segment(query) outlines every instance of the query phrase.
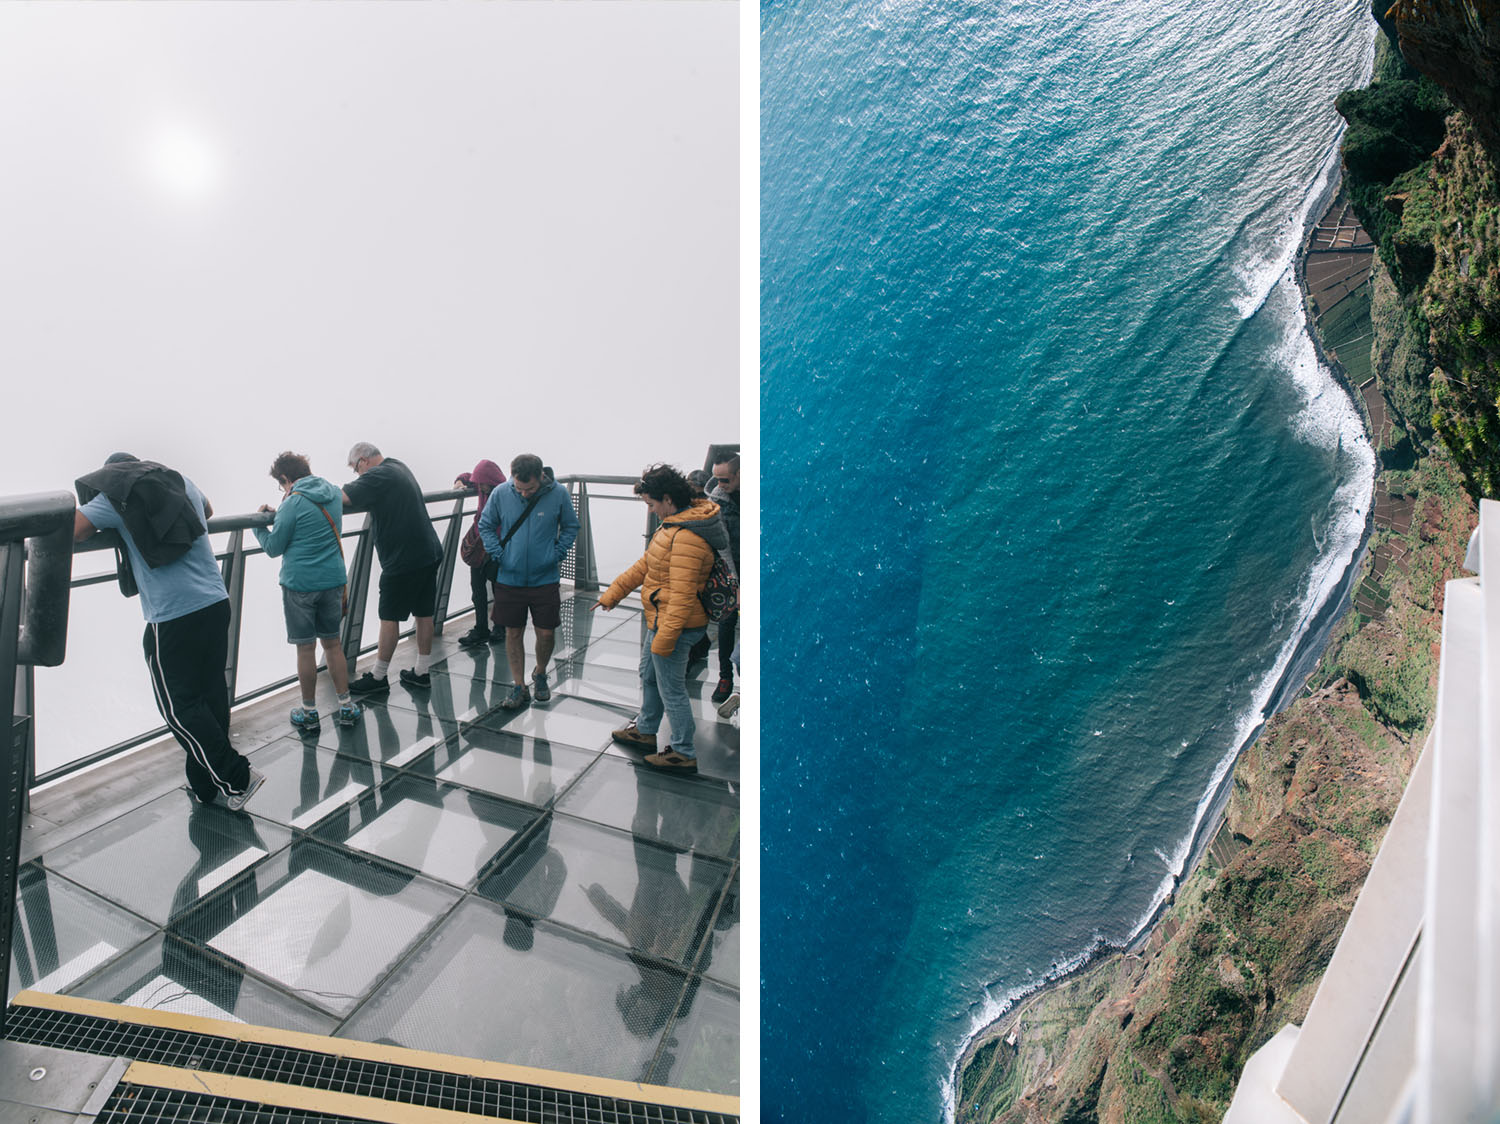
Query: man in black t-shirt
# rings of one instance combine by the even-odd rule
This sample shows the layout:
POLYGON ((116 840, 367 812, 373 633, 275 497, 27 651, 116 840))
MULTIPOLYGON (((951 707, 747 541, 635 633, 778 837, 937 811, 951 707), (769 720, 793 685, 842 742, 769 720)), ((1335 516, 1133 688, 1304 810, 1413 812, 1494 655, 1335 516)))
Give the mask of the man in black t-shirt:
POLYGON ((397 644, 401 622, 414 615, 418 655, 415 669, 402 669, 399 680, 409 687, 430 688, 429 663, 434 630, 437 576, 443 550, 428 515, 420 486, 405 463, 383 456, 373 444, 363 442, 355 444, 349 453, 349 468, 359 476, 343 488, 343 503, 369 513, 374 523, 375 550, 381 566, 378 613, 380 625, 375 667, 350 684, 351 693, 363 696, 388 692, 388 668, 397 644))

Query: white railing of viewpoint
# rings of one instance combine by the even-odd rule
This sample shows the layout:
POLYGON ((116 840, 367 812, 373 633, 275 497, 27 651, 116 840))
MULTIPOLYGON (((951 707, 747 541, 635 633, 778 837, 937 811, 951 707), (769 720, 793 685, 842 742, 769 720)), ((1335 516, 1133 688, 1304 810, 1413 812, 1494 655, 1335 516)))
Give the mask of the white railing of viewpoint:
POLYGON ((1434 726, 1302 1027, 1287 1025, 1252 1057, 1245 1067, 1225 1124, 1452 1124, 1500 1120, 1500 503, 1485 499, 1480 506, 1478 577, 1453 580, 1446 587, 1437 709, 1434 726))

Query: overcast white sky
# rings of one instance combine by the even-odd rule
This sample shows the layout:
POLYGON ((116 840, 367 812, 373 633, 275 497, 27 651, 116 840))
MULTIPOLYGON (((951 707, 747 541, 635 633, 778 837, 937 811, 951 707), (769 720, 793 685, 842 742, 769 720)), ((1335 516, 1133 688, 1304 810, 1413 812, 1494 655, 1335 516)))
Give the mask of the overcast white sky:
POLYGON ((348 446, 364 438, 410 463, 426 487, 442 487, 477 458, 536 451, 559 472, 632 473, 656 458, 695 468, 710 442, 740 440, 738 258, 738 5, 712 0, 517 3, 0 3, 0 367, 4 404, 0 489, 7 493, 64 489, 117 448, 172 464, 196 479, 225 514, 275 499, 266 468, 281 449, 310 453, 316 472, 342 482, 348 446))

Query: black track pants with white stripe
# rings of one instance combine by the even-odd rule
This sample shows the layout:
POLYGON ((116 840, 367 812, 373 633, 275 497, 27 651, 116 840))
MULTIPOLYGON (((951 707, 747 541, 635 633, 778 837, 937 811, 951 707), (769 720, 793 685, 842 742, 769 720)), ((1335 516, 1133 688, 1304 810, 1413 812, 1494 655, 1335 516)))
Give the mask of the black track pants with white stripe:
POLYGON ((228 645, 229 601, 223 600, 178 618, 146 626, 142 643, 158 709, 187 755, 186 770, 189 786, 205 802, 244 791, 249 781, 249 762, 233 748, 229 737, 230 711, 225 673, 228 645))

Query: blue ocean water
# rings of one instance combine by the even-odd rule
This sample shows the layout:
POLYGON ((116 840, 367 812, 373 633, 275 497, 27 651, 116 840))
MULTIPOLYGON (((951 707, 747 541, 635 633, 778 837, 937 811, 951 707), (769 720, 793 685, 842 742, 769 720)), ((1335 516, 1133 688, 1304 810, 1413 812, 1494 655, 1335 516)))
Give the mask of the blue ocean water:
POLYGON ((1101 945, 1128 942, 1171 889, 1215 789, 1361 545, 1374 459, 1347 396, 1315 358, 1291 270, 1297 242, 1335 174, 1340 123, 1332 99, 1368 75, 1375 35, 1366 0, 1082 4, 1065 0, 854 0, 771 3, 762 6, 762 418, 764 519, 761 1097, 766 1120, 906 1121, 951 1118, 953 1063, 968 1038, 1020 995, 1101 945))

